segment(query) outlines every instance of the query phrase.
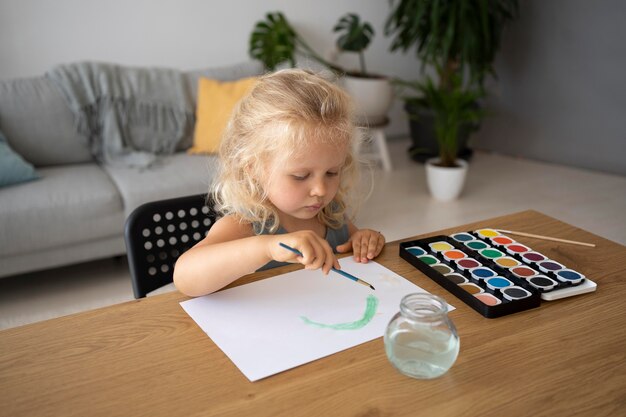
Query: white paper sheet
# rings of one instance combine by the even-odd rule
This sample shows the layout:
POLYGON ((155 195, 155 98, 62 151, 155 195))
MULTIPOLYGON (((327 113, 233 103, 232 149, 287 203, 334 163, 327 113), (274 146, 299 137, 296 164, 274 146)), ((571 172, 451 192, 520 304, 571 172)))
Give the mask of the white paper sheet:
POLYGON ((377 338, 383 336, 387 324, 398 310, 401 299, 406 294, 426 291, 374 261, 366 264, 355 263, 351 257, 339 259, 342 269, 372 284, 375 291, 333 272, 326 276, 320 271, 299 270, 182 302, 181 306, 231 360, 250 381, 255 381, 377 338), (375 296, 378 301, 376 312, 368 323, 361 328, 345 330, 320 327, 306 322, 305 318, 317 323, 330 324, 363 322, 369 295, 375 296))

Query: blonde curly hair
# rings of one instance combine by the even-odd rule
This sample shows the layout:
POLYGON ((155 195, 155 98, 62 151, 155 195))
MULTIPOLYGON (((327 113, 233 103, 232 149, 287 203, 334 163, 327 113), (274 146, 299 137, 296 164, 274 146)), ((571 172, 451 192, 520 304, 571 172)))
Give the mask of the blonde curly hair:
POLYGON ((347 213, 349 190, 359 182, 359 164, 353 152, 355 142, 362 137, 356 126, 352 101, 346 92, 323 76, 299 69, 287 69, 261 76, 251 91, 243 98, 235 109, 223 135, 219 151, 221 165, 219 173, 213 186, 216 208, 222 215, 233 215, 256 226, 256 234, 266 229, 273 233, 280 227, 277 210, 269 200, 262 181, 271 177, 273 168, 312 145, 319 144, 330 144, 348 153, 340 174, 340 184, 336 195, 331 203, 317 214, 319 221, 328 227, 337 228, 344 224, 347 213))

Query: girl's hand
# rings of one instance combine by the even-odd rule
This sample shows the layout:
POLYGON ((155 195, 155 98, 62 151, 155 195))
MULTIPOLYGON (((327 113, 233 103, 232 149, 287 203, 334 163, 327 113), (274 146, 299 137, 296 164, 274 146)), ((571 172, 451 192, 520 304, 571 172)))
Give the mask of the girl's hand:
POLYGON ((337 246, 337 251, 341 253, 347 252, 351 249, 353 250, 354 258, 356 262, 366 263, 380 254, 385 243, 385 238, 381 233, 370 229, 361 229, 356 231, 352 234, 347 242, 341 245, 337 246))
POLYGON ((330 272, 332 267, 339 269, 340 265, 334 254, 332 249, 326 240, 318 236, 312 231, 305 230, 296 232, 272 236, 268 243, 269 254, 272 259, 281 262, 297 262, 303 264, 305 268, 312 270, 321 268, 325 276, 330 272), (303 255, 300 256, 279 245, 280 242, 297 250, 303 255))

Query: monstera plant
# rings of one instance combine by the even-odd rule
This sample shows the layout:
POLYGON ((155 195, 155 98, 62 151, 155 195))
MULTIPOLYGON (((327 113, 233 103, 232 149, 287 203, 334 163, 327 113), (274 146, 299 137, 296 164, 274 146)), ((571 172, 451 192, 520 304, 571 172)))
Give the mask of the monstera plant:
POLYGON ((268 71, 274 70, 281 65, 296 66, 297 57, 301 56, 312 60, 324 66, 341 76, 341 83, 354 99, 356 110, 361 119, 363 124, 377 124, 385 120, 393 98, 393 91, 387 77, 366 72, 364 52, 369 45, 375 33, 371 24, 360 19, 358 15, 351 13, 342 16, 332 30, 340 35, 335 43, 340 53, 357 53, 359 57, 360 70, 349 71, 340 66, 325 59, 312 48, 294 28, 281 12, 271 12, 266 15, 264 20, 257 22, 250 36, 249 43, 249 53, 252 58, 260 60, 268 71))
POLYGON ((252 58, 260 60, 264 65, 267 70, 273 71, 281 64, 286 63, 291 67, 296 67, 296 57, 299 55, 310 58, 338 73, 344 73, 343 69, 329 62, 316 53, 296 31, 281 12, 271 12, 266 14, 265 20, 257 22, 249 38, 249 54, 252 58))
POLYGON ((369 45, 375 33, 373 28, 370 23, 361 21, 358 15, 349 13, 340 19, 333 29, 333 31, 340 34, 336 42, 338 49, 342 52, 350 52, 357 53, 359 57, 360 71, 352 73, 365 76, 367 72, 365 63, 364 52, 369 45))

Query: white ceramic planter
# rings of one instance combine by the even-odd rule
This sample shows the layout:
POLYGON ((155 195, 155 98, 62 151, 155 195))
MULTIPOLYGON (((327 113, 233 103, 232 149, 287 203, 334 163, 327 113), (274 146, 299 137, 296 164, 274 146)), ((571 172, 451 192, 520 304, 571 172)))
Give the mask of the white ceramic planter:
POLYGON ((435 163, 439 162, 439 158, 431 158, 425 163, 428 188, 432 196, 436 199, 442 201, 450 201, 458 198, 463 188, 468 168, 468 164, 465 160, 461 159, 456 160, 458 167, 444 167, 436 166, 435 163))
POLYGON ((393 100, 393 88, 387 78, 365 78, 346 75, 341 78, 341 84, 354 100, 356 113, 360 120, 370 125, 375 125, 385 122, 393 100))

